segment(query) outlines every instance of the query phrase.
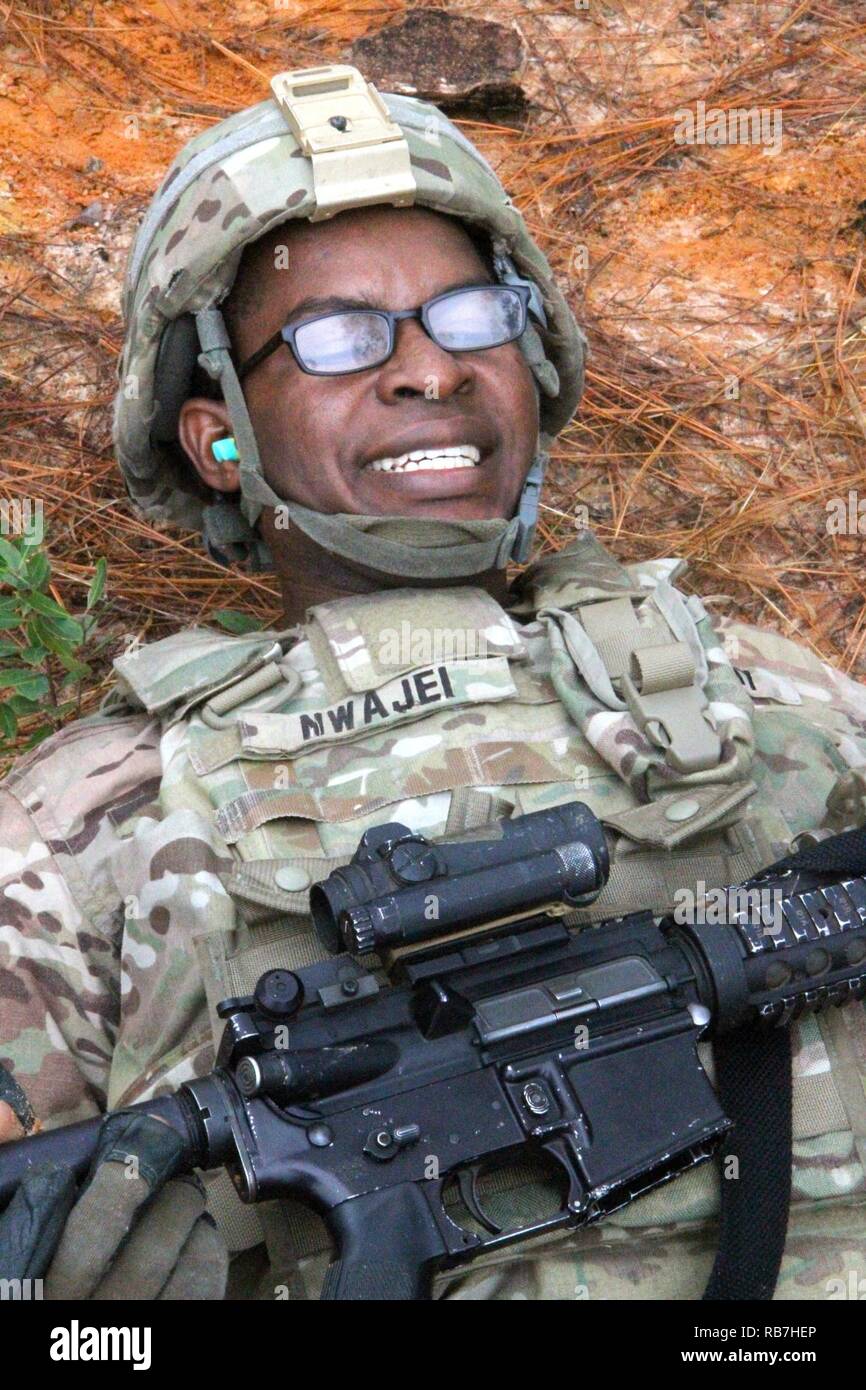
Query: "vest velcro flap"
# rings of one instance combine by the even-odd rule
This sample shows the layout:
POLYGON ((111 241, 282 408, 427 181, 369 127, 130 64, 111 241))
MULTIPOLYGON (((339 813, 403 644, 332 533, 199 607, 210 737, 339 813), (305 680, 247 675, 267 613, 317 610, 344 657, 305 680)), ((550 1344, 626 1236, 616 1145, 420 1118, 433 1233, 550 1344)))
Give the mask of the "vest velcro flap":
POLYGON ((345 598, 314 606, 308 613, 307 631, 316 662, 331 698, 337 700, 344 694, 374 690, 412 670, 471 660, 476 663, 499 658, 527 660, 527 650, 510 617, 487 592, 479 588, 469 586, 452 589, 432 590, 405 589, 345 598))
POLYGON ((242 914, 247 923, 263 920, 269 915, 268 910, 283 915, 304 915, 309 913, 309 891, 311 885, 324 879, 335 869, 349 863, 349 856, 304 856, 299 854, 293 857, 289 865, 285 859, 242 861, 235 861, 229 870, 220 874, 224 888, 236 903, 240 899, 244 909, 242 914), (260 911, 251 910, 250 904, 260 911))
POLYGON ((601 817, 605 825, 617 830, 638 844, 668 850, 686 842, 710 828, 718 828, 727 823, 726 818, 736 813, 735 819, 739 819, 743 805, 757 790, 755 782, 750 780, 730 785, 696 787, 659 797, 650 803, 601 817))
POLYGON ((133 648, 112 662, 121 690, 130 692, 149 713, 161 713, 181 704, 183 708, 173 710, 176 716, 196 701, 207 697, 249 674, 269 660, 280 660, 288 638, 297 635, 297 629, 278 631, 268 630, 245 636, 235 636, 207 628, 191 628, 173 634, 152 644, 133 648))

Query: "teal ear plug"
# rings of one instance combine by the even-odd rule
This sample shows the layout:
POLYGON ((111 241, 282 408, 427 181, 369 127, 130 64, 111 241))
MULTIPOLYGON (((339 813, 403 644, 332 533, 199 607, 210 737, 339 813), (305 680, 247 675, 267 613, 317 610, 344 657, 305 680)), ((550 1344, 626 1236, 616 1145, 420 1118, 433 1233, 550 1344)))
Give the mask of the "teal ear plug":
POLYGON ((213 456, 217 462, 239 461, 239 455, 235 438, 230 436, 226 438, 215 441, 211 446, 213 456))

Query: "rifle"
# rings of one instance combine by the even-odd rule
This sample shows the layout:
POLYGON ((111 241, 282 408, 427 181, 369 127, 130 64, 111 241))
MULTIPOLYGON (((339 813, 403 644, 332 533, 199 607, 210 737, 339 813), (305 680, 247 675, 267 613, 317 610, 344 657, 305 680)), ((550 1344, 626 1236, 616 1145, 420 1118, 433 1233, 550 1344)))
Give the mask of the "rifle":
MULTIPOLYGON (((788 1025, 795 1017, 866 995, 866 877, 792 870, 760 875, 738 888, 723 922, 658 918, 646 910, 576 929, 563 917, 595 900, 610 872, 603 827, 586 805, 576 802, 489 825, 459 841, 430 840, 395 822, 366 831, 351 862, 311 888, 310 909, 319 938, 334 956, 301 969, 266 971, 251 996, 223 1000, 218 1010, 225 1023, 213 1073, 170 1094, 126 1108, 160 1116, 182 1134, 189 1170, 226 1166, 244 1202, 296 1197, 324 1214, 338 1253, 327 1274, 322 1297, 340 1299, 429 1298, 434 1275, 516 1241, 593 1223, 710 1156, 730 1126, 701 1063, 696 1043, 743 1027, 788 1025), (479 1183, 486 1173, 534 1156, 562 1177, 562 1197, 555 1211, 503 1230, 485 1207, 479 1183)), ((87 1175, 101 1117, 3 1146, 0 1150, 0 1207, 9 1201, 26 1167, 51 1158, 87 1175)))

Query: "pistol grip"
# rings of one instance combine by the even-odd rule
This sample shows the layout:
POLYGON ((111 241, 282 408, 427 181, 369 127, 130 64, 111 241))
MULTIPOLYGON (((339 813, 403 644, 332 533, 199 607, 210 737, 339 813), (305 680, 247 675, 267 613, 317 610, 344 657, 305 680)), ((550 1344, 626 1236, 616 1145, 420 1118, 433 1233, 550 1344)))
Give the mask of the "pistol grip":
POLYGON ((325 1216, 337 1244, 338 1258, 327 1270, 321 1300, 361 1300, 414 1301, 430 1299, 435 1263, 445 1254, 445 1247, 424 1194, 416 1183, 405 1184, 352 1198, 332 1208, 325 1216))

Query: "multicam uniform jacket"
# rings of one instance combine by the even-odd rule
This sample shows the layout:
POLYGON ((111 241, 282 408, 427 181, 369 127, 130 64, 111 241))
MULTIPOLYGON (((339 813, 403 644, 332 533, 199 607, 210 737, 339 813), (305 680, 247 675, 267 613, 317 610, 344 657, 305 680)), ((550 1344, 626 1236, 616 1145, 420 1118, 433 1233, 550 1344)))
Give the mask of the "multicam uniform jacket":
MULTIPOLYGON (((667 560, 622 567, 586 532, 571 548, 530 568, 506 611, 479 588, 398 592, 319 605, 303 629, 235 637, 196 628, 118 659, 118 685, 97 716, 73 723, 19 761, 0 789, 0 1060, 23 1082, 42 1121, 54 1126, 160 1093, 212 1068, 218 998, 249 991, 262 969, 321 958, 306 910, 309 884, 349 859, 364 828, 394 819, 434 836, 579 797, 605 821, 613 846, 611 879, 587 920, 645 907, 669 911, 676 888, 712 889, 739 882, 788 850, 802 831, 837 831, 866 821, 866 690, 788 639, 709 615, 700 600, 674 588, 681 564, 667 560), (626 671, 642 671, 644 692, 673 692, 681 754, 714 747, 712 766, 678 772, 637 705, 622 698, 626 671)), ((866 1011, 854 1003, 794 1026, 794 1199, 777 1298, 866 1296, 866 1011)), ((715 1250, 719 1170, 704 1164, 589 1230, 510 1248, 436 1284, 441 1296, 469 1298, 697 1298, 706 1283, 715 1250)), ((292 1202, 243 1209, 221 1173, 208 1176, 210 1201, 235 1252, 229 1297, 314 1297, 329 1255, 324 1227, 292 1202)), ((545 1198, 545 1185, 527 1170, 506 1175, 490 1204, 511 1221, 545 1198)))

